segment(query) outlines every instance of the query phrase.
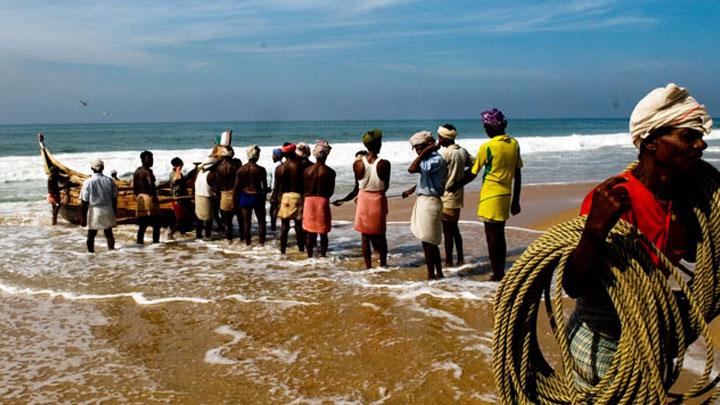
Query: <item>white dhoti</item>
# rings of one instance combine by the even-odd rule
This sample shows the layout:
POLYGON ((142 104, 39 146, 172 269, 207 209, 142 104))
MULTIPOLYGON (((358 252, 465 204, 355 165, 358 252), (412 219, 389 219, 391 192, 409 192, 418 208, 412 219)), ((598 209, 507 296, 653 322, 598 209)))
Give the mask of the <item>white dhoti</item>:
POLYGON ((439 197, 431 196, 418 196, 412 211, 411 222, 411 230, 414 236, 424 242, 430 243, 434 245, 439 245, 442 240, 442 202, 439 197))
POLYGON ((213 220, 214 216, 214 203, 212 198, 203 196, 195 195, 195 212, 198 219, 202 221, 209 221, 213 220))
POLYGON ((112 206, 89 206, 88 211, 87 225, 89 230, 103 230, 114 227, 117 225, 115 214, 112 206))

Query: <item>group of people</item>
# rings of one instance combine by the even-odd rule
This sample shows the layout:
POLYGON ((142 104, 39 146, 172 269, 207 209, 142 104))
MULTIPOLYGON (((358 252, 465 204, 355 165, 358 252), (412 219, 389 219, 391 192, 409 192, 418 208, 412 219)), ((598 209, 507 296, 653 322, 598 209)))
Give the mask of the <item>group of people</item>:
MULTIPOLYGON (((651 92, 638 103, 629 121, 633 142, 639 151, 637 167, 601 183, 586 197, 581 210, 587 221, 579 243, 568 261, 562 282, 567 294, 579 299, 568 330, 572 354, 578 365, 578 376, 588 385, 596 384, 608 368, 617 347, 621 327, 616 313, 598 276, 609 268, 605 258, 607 235, 620 217, 634 225, 676 265, 682 260, 694 261, 696 244, 701 235, 688 200, 698 164, 707 145, 701 137, 711 131, 713 122, 706 109, 683 88, 670 84, 651 92)), ((403 192, 403 196, 417 195, 411 218, 411 232, 421 240, 430 279, 443 277, 439 246, 444 235, 446 265, 452 265, 453 246, 457 253, 457 263, 463 263, 463 248, 458 223, 463 202, 463 187, 481 172, 483 180, 477 215, 484 222, 494 280, 503 278, 505 263, 504 225, 510 214, 519 214, 522 162, 517 142, 505 133, 507 122, 501 111, 494 109, 482 112, 483 125, 490 140, 482 145, 474 159, 465 149, 455 143, 458 130, 448 123, 437 129, 438 140, 428 131, 416 132, 409 141, 417 156, 408 168, 408 172, 420 174, 417 185, 403 192)), ((334 192, 335 172, 324 164, 331 147, 324 141, 318 141, 314 151, 316 163, 309 163, 307 145, 285 144, 276 155, 284 161, 276 170, 271 205, 282 222, 281 251, 285 253, 290 220, 294 220, 299 250, 306 248, 311 257, 316 235, 321 237, 321 256, 327 251, 327 234, 330 230, 329 198, 334 192)), ((386 218, 388 211, 386 192, 389 186, 391 163, 379 157, 382 144, 382 131, 375 129, 361 136, 367 153, 359 153, 353 167, 356 183, 352 193, 334 204, 341 204, 358 196, 354 228, 361 233, 363 258, 367 267, 371 268, 372 248, 379 253, 381 267, 387 264, 386 218)), ((229 233, 228 219, 236 202, 244 209, 255 209, 264 233, 264 193, 268 192, 263 169, 258 166, 233 167, 231 149, 226 148, 220 162, 209 162, 199 167, 195 185, 196 212, 202 221, 211 221, 212 215, 202 209, 201 198, 216 189, 220 196, 220 212, 229 233)), ((102 174, 103 164, 99 161, 92 163, 93 176, 84 182, 81 194, 84 211, 83 220, 88 226, 88 250, 92 252, 92 242, 98 229, 103 229, 112 249, 113 210, 117 189, 113 182, 102 174)), ((143 152, 143 166, 136 171, 134 185, 139 204, 156 198, 151 153, 143 152)), ((258 148, 252 145, 248 150, 249 165, 257 159, 258 148)), ((246 241, 249 233, 249 212, 243 216, 246 241)), ((140 221, 138 242, 148 223, 140 221)), ((186 178, 177 170, 173 175, 177 181, 186 178)))
MULTIPOLYGON (((263 245, 266 239, 266 203, 269 194, 271 231, 276 229, 276 219, 280 219, 280 252, 286 253, 290 226, 294 226, 297 248, 311 256, 326 257, 331 223, 330 199, 335 191, 335 171, 325 163, 332 146, 325 140, 318 140, 312 149, 305 143, 286 143, 272 152, 273 162, 277 162, 272 189, 267 183, 267 170, 258 164, 260 148, 253 144, 246 149, 247 164, 238 159, 229 143, 231 131, 227 130, 226 144, 217 144, 208 158, 187 173, 183 172, 184 162, 178 157, 171 159, 172 171, 169 177, 174 217, 170 224, 168 239, 195 227, 195 237, 209 239, 215 226, 222 230, 226 239, 233 240, 236 217, 240 238, 250 245, 253 212, 258 224, 258 242, 263 245)), ((437 129, 437 140, 430 131, 420 131, 410 138, 410 143, 417 156, 407 171, 419 174, 418 184, 402 193, 403 198, 416 194, 417 198, 412 212, 411 231, 422 243, 429 279, 443 278, 439 244, 444 240, 446 266, 452 266, 454 249, 458 265, 464 262, 462 237, 458 225, 463 204, 463 187, 482 171, 483 182, 477 214, 484 222, 494 280, 500 280, 504 273, 506 248, 504 226, 509 215, 520 213, 521 159, 517 141, 504 133, 508 122, 501 111, 494 109, 482 112, 483 125, 490 140, 481 146, 476 158, 456 143, 457 129, 451 124, 444 124, 437 129)), ((366 150, 358 152, 352 168, 355 178, 355 187, 346 197, 332 202, 336 206, 356 198, 355 228, 361 235, 362 254, 366 268, 371 268, 373 251, 378 253, 380 266, 387 266, 386 218, 388 213, 387 192, 390 183, 391 163, 379 157, 382 144, 382 130, 374 129, 363 134, 362 141, 366 150)), ((114 245, 112 228, 116 223, 112 214, 117 203, 117 187, 113 179, 103 174, 104 164, 100 159, 91 165, 94 175, 85 181, 80 195, 83 207, 82 224, 88 226, 87 251, 94 252, 94 238, 100 228, 105 232, 110 250, 114 245)), ((142 165, 135 170, 132 186, 136 197, 137 243, 142 245, 147 228, 151 227, 153 244, 159 242, 162 222, 156 179, 152 170, 154 159, 152 152, 144 150, 140 155, 142 165)), ((49 200, 60 201, 49 180, 49 200)))

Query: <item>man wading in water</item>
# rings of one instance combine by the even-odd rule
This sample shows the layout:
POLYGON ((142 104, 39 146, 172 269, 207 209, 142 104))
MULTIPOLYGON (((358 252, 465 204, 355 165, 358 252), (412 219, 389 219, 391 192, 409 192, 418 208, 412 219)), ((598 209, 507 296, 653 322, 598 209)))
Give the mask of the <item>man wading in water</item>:
POLYGON ((133 180, 133 189, 134 193, 137 197, 137 205, 136 216, 138 221, 137 244, 144 244, 144 236, 148 226, 152 226, 152 237, 153 243, 158 243, 160 238, 160 219, 158 215, 158 211, 159 205, 155 181, 156 181, 152 168, 154 161, 153 154, 146 150, 139 155, 143 166, 138 167, 134 173, 133 180))
POLYGON ((296 234, 296 238, 299 251, 304 252, 304 237, 302 229, 302 213, 303 203, 302 199, 303 185, 303 175, 304 167, 300 161, 301 157, 296 154, 296 145, 290 144, 282 148, 283 154, 286 160, 276 169, 275 183, 274 187, 278 193, 280 201, 277 217, 281 219, 281 227, 280 250, 282 254, 286 254, 287 242, 290 226, 290 220, 294 220, 294 227, 296 234))
POLYGON ((304 170, 304 188, 303 229, 306 234, 306 245, 308 257, 312 257, 318 234, 320 238, 319 257, 326 257, 328 247, 328 234, 331 228, 331 216, 329 198, 334 194, 336 173, 325 164, 326 160, 331 148, 328 142, 324 140, 318 140, 312 152, 317 162, 304 170))
POLYGON ((246 245, 251 245, 251 230, 252 214, 254 211, 258 222, 259 242, 262 246, 265 242, 266 232, 266 218, 265 201, 268 190, 267 181, 267 173, 265 169, 257 164, 260 154, 260 148, 256 145, 252 145, 247 148, 247 153, 248 163, 240 167, 237 172, 235 187, 235 201, 242 211, 244 229, 242 232, 246 245))

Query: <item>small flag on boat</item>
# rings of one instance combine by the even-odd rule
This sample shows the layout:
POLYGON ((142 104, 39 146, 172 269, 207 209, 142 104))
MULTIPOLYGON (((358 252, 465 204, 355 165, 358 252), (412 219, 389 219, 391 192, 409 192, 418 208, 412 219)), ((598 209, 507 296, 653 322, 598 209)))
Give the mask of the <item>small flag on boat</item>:
POLYGON ((229 146, 231 145, 232 137, 232 130, 228 129, 216 137, 216 144, 224 146, 229 146))

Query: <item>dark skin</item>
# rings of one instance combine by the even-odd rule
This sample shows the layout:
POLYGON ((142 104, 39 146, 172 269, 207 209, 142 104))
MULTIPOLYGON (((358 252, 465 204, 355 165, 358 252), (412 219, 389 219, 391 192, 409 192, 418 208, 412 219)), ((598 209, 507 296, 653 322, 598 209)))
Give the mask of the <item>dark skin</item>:
MULTIPOLYGON (((445 255, 445 265, 448 267, 453 266, 453 260, 452 255, 454 245, 457 251, 457 264, 460 265, 464 263, 463 240, 459 228, 458 223, 455 221, 446 220, 444 217, 442 222, 443 230, 443 236, 445 255)), ((445 138, 441 136, 438 140, 438 144, 442 147, 447 147, 455 143, 453 139, 445 138)))
MULTIPOLYGON (((215 179, 214 188, 215 194, 219 201, 222 191, 233 191, 235 186, 237 169, 236 165, 232 161, 232 157, 223 157, 221 161, 215 168, 215 179)), ((233 216, 233 211, 228 211, 220 210, 220 213, 223 226, 225 230, 225 236, 227 240, 232 240, 233 236, 233 228, 232 224, 233 216)), ((240 229, 242 230, 242 224, 240 224, 240 229)))
MULTIPOLYGON (((341 199, 336 200, 331 203, 336 206, 341 206, 346 202, 354 199, 358 195, 359 191, 359 183, 357 178, 354 183, 354 187, 346 196, 341 199)), ((367 156, 367 152, 363 153, 358 152, 355 156, 356 161, 360 160, 361 161, 363 157, 367 156)))
MULTIPOLYGON (((429 280, 444 278, 441 261, 439 246, 423 241, 422 245, 425 257, 429 280)), ((433 152, 438 150, 441 147, 432 140, 412 147, 418 155, 408 168, 409 173, 420 173, 420 163, 424 160, 433 152)), ((405 198, 415 192, 416 186, 414 186, 403 192, 402 196, 405 198)))
MULTIPOLYGON (((693 248, 700 237, 699 228, 689 207, 687 186, 692 183, 693 174, 707 145, 702 139, 702 132, 685 128, 675 128, 642 144, 638 166, 633 170, 633 174, 657 199, 671 202, 677 220, 670 223, 667 252, 670 259, 676 263, 681 259, 672 252, 686 252, 686 259, 693 260, 694 252, 693 248)), ((592 205, 578 246, 568 260, 563 279, 563 287, 570 297, 576 298, 583 295, 598 299, 607 294, 600 281, 599 275, 608 268, 605 259, 605 241, 610 231, 622 214, 631 209, 631 202, 627 190, 622 185, 626 180, 620 177, 613 177, 600 184, 594 191, 592 198, 592 205)))
MULTIPOLYGON (((325 165, 326 159, 318 157, 316 163, 305 169, 304 174, 305 196, 317 196, 329 198, 334 194, 336 174, 334 170, 325 165)), ((316 244, 318 233, 306 232, 306 241, 307 253, 309 258, 313 257, 313 251, 316 244)), ((327 233, 320 233, 320 246, 319 257, 326 257, 328 248, 328 238, 327 233)))
MULTIPOLYGON (((275 183, 274 187, 278 192, 278 198, 281 198, 282 193, 293 192, 302 194, 304 190, 303 183, 303 178, 304 166, 296 154, 292 152, 285 154, 286 161, 276 169, 275 183)), ((290 226, 290 219, 281 219, 281 228, 280 249, 282 254, 286 254, 287 242, 290 226)), ((294 226, 296 234, 296 239, 299 251, 304 251, 304 236, 300 220, 294 219, 294 226)))
MULTIPOLYGON (((361 239, 362 253, 365 265, 367 269, 372 268, 372 255, 373 249, 378 252, 380 259, 380 267, 387 267, 387 243, 386 236, 384 233, 379 235, 361 234, 361 239)), ((385 160, 381 160, 376 167, 378 178, 383 181, 385 186, 385 192, 389 187, 390 181, 391 165, 389 161, 385 160)), ((368 150, 367 161, 371 164, 379 159, 379 154, 382 145, 380 140, 365 146, 368 150)), ((356 184, 365 177, 365 168, 362 160, 356 160, 353 166, 356 184)))
POLYGON ((59 172, 57 168, 53 167, 50 172, 47 183, 48 193, 52 195, 55 199, 56 203, 51 204, 52 216, 52 225, 57 225, 57 219, 60 209, 60 189, 61 185, 65 185, 69 180, 69 176, 64 175, 59 172))
MULTIPOLYGON (((507 246, 505 236, 505 222, 493 222, 485 221, 484 224, 485 233, 488 246, 489 257, 493 274, 490 281, 500 281, 504 276, 507 246)), ((516 168, 514 174, 513 188, 510 212, 513 216, 521 213, 520 198, 522 179, 520 168, 516 168)), ((476 175, 470 169, 466 170, 464 179, 448 188, 448 192, 453 192, 475 179, 476 175)), ((506 125, 495 127, 485 125, 485 131, 489 138, 505 134, 506 125)))
POLYGON ((252 159, 246 164, 240 167, 237 172, 235 187, 235 201, 238 201, 241 192, 254 195, 258 195, 258 202, 255 207, 249 208, 241 208, 243 217, 243 223, 244 227, 243 234, 246 245, 251 245, 251 224, 253 210, 258 221, 259 235, 259 244, 264 245, 266 236, 265 203, 265 196, 269 190, 267 183, 267 171, 261 166, 257 165, 257 159, 252 159))
MULTIPOLYGON (((97 230, 89 229, 87 234, 86 245, 89 253, 94 253, 94 242, 97 234, 97 230)), ((103 230, 106 239, 108 250, 114 250, 115 241, 112 228, 108 228, 103 230)), ((81 208, 82 212, 81 219, 81 226, 83 227, 87 226, 87 218, 89 210, 89 203, 85 201, 82 201, 81 208)), ((117 199, 115 198, 112 202, 113 210, 116 211, 117 207, 117 199)), ((102 173, 102 170, 93 170, 94 173, 102 173)))
MULTIPOLYGON (((135 195, 146 194, 150 195, 156 204, 158 204, 158 199, 155 181, 155 177, 151 169, 154 163, 153 154, 146 154, 141 157, 142 161, 142 166, 136 169, 133 178, 133 190, 135 195)), ((152 226, 153 230, 152 235, 153 243, 158 243, 160 238, 160 225, 159 220, 156 216, 138 217, 139 228, 137 234, 137 244, 143 244, 145 232, 148 226, 152 226)))

